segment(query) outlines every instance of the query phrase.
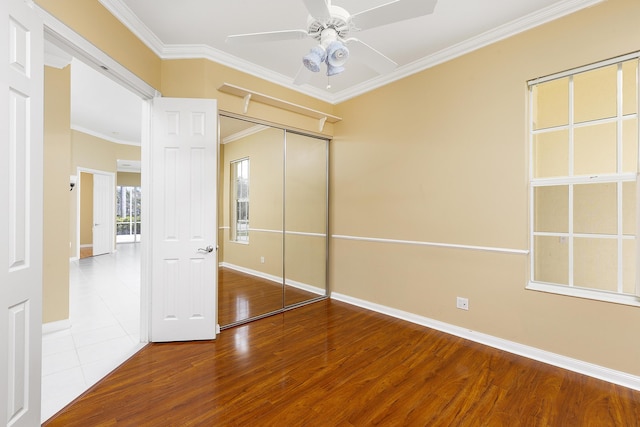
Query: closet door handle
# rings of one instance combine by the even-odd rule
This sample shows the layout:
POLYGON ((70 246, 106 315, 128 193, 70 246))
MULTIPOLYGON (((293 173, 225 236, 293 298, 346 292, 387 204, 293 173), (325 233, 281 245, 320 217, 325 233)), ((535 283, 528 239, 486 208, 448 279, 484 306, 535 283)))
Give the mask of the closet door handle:
POLYGON ((212 245, 209 245, 205 248, 198 248, 198 252, 210 253, 213 252, 214 248, 212 245))

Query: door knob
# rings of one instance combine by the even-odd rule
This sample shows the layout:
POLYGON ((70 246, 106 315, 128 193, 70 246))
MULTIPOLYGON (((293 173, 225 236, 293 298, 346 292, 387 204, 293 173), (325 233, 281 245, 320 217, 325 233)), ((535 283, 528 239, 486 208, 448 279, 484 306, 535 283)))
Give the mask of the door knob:
POLYGON ((198 248, 198 252, 210 253, 213 252, 214 248, 212 245, 209 245, 205 248, 198 248))

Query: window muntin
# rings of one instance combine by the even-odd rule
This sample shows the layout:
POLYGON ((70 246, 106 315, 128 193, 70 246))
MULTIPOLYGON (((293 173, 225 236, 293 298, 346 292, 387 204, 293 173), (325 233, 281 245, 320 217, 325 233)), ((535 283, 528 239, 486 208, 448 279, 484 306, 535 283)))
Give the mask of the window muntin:
POLYGON ((231 162, 231 173, 232 179, 230 180, 232 187, 230 193, 232 199, 230 205, 232 210, 231 215, 233 219, 230 234, 231 241, 249 243, 249 157, 231 162))
POLYGON ((636 295, 636 176, 638 168, 638 89, 637 85, 638 55, 589 67, 572 73, 567 71, 557 78, 549 77, 542 82, 530 81, 531 113, 531 150, 530 163, 532 216, 531 233, 531 279, 529 287, 536 288, 536 284, 545 285, 544 289, 562 293, 571 288, 594 293, 586 297, 601 299, 598 292, 625 295, 636 295))

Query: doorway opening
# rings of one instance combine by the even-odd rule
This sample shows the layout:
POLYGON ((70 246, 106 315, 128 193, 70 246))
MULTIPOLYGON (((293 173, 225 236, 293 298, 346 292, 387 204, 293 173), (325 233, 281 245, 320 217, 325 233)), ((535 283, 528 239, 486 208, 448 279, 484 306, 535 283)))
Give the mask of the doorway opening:
POLYGON ((78 396, 140 349, 146 336, 141 327, 141 281, 140 216, 142 212, 140 198, 141 188, 142 113, 144 100, 74 57, 71 61, 70 86, 70 103, 71 109, 70 140, 71 174, 77 176, 78 181, 69 202, 70 221, 69 302, 67 328, 43 334, 42 404, 41 421, 45 420, 78 396), (117 241, 116 212, 132 214, 131 243, 117 241), (137 132, 132 139, 127 136, 129 131, 123 128, 93 127, 94 121, 106 117, 114 120, 102 126, 124 126, 121 111, 137 120, 137 132), (123 171, 122 159, 134 159, 127 162, 129 168, 123 171), (118 187, 138 189, 134 191, 117 192, 118 187), (125 204, 119 208, 117 201, 124 194, 125 204), (120 96, 133 106, 122 106, 120 96))

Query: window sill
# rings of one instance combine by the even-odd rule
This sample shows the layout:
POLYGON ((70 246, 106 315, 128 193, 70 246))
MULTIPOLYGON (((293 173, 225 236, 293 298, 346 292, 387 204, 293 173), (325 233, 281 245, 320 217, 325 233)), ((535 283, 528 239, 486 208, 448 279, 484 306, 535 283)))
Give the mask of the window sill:
POLYGON ((249 242, 247 241, 241 241, 229 240, 229 243, 245 245, 249 245, 249 242))
POLYGON ((575 297, 599 301, 626 305, 640 307, 640 297, 632 295, 620 294, 609 292, 590 289, 545 283, 535 282, 529 282, 525 289, 551 293, 575 297))

